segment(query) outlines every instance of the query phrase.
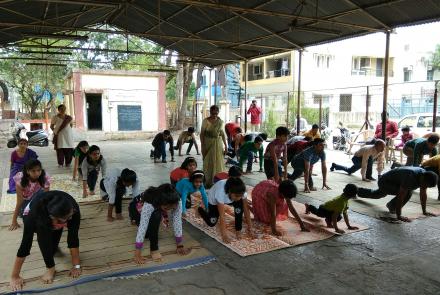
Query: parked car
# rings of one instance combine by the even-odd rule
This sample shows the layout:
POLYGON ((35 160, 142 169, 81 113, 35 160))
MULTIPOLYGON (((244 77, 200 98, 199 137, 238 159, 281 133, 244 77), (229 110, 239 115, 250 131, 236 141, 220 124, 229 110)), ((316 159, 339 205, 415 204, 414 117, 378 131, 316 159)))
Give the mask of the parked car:
MULTIPOLYGON (((402 127, 407 126, 411 128, 411 132, 413 133, 415 138, 424 136, 426 134, 432 132, 433 122, 433 113, 419 113, 408 115, 404 117, 398 122, 399 132, 402 127)), ((436 127, 440 132, 440 115, 439 113, 436 122, 436 127)))

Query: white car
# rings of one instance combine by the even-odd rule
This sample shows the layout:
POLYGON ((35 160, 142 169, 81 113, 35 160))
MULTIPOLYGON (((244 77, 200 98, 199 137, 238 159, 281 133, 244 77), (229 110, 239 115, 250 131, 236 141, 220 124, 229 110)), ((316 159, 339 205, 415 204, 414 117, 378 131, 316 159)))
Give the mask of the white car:
MULTIPOLYGON (((432 132, 433 113, 418 113, 414 114, 408 115, 402 118, 398 123, 399 132, 401 133, 400 129, 406 126, 410 127, 415 139, 416 138, 421 137, 428 133, 432 132)), ((440 131, 440 114, 438 114, 436 121, 436 131, 440 131)))

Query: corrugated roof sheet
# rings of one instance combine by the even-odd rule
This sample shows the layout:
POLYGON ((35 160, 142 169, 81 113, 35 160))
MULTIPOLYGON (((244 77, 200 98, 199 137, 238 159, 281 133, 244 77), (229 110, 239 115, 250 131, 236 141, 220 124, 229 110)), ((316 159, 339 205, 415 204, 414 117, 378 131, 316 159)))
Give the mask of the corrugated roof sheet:
POLYGON ((37 33, 54 33, 64 31, 73 31, 103 23, 107 23, 129 32, 136 33, 161 45, 209 65, 216 65, 304 47, 379 31, 384 31, 398 26, 428 22, 440 19, 440 0, 434 0, 277 0, 220 0, 213 2, 206 0, 164 0, 158 1, 144 0, 119 1, 115 0, 21 0, 17 1, 0 1, 0 45, 7 45, 22 39, 22 34, 37 33))

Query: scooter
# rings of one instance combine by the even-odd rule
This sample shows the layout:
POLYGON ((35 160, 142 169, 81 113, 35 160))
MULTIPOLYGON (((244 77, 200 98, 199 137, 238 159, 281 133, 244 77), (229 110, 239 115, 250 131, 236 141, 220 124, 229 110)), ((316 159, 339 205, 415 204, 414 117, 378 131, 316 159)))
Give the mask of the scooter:
POLYGON ((8 140, 7 145, 8 148, 12 148, 16 147, 20 138, 20 135, 22 132, 25 133, 28 139, 28 144, 31 146, 37 146, 44 147, 49 145, 49 143, 48 134, 42 129, 31 131, 27 131, 26 133, 26 129, 24 125, 18 122, 14 122, 16 123, 10 126, 14 127, 11 134, 12 138, 8 140))

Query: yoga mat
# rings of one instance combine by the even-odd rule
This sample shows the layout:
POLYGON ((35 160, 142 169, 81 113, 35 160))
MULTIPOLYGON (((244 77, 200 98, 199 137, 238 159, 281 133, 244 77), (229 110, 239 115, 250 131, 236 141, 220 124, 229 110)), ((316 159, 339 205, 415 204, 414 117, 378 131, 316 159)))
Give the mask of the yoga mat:
MULTIPOLYGON (((324 219, 305 214, 305 208, 304 204, 293 201, 294 206, 297 211, 310 232, 302 232, 296 220, 291 216, 286 221, 277 222, 277 226, 284 234, 280 237, 272 236, 270 226, 254 220, 251 213, 252 225, 252 229, 256 237, 255 239, 250 239, 246 234, 247 224, 243 221, 242 237, 239 241, 235 237, 234 219, 233 208, 226 205, 226 216, 227 234, 231 239, 231 243, 225 244, 222 239, 217 227, 209 227, 202 219, 197 216, 195 211, 200 202, 200 198, 196 196, 192 198, 195 206, 187 211, 185 219, 194 226, 202 231, 212 238, 241 256, 248 256, 272 251, 280 249, 318 241, 330 238, 336 234, 333 228, 327 228, 324 219)), ((355 232, 368 229, 368 227, 363 226, 352 223, 353 226, 358 226, 360 230, 348 230, 344 222, 339 222, 339 227, 349 233, 355 232)), ((252 188, 248 187, 248 198, 251 199, 251 192, 252 188)))
MULTIPOLYGON (((99 201, 101 200, 99 185, 101 179, 98 179, 97 184, 95 190, 95 195, 87 196, 87 198, 83 198, 82 182, 72 180, 72 176, 69 174, 55 174, 50 176, 52 180, 50 190, 58 190, 63 191, 70 194, 78 203, 85 203, 99 201)), ((16 194, 7 194, 8 177, 3 180, 3 186, 2 195, 0 201, 0 212, 13 212, 15 208, 16 200, 16 194)), ((128 193, 130 190, 128 188, 128 193)))
MULTIPOLYGON (((295 182, 298 188, 299 195, 319 201, 320 202, 315 202, 311 201, 314 205, 318 205, 335 197, 341 194, 343 189, 347 183, 352 183, 360 187, 376 189, 377 187, 377 182, 365 182, 356 176, 343 175, 343 177, 333 178, 333 181, 329 184, 333 190, 322 190, 321 187, 322 182, 319 177, 315 177, 314 180, 317 191, 313 191, 310 193, 303 193, 304 183, 303 178, 296 180, 295 182)), ((349 201, 349 206, 350 210, 387 222, 396 223, 396 215, 389 213, 386 205, 394 196, 390 195, 380 199, 375 199, 357 198, 349 201)), ((402 208, 402 216, 408 217, 412 220, 424 218, 428 216, 423 215, 420 203, 420 199, 419 190, 414 191, 411 200, 402 208)), ((427 211, 435 214, 440 215, 440 201, 437 200, 437 188, 428 189, 427 211)), ((335 174, 341 174, 336 172, 335 174)))
MULTIPOLYGON (((154 262, 149 255, 149 243, 146 239, 143 254, 147 259, 146 265, 138 266, 133 262, 134 250, 134 244, 137 231, 137 227, 131 225, 125 209, 123 213, 125 220, 110 222, 106 221, 107 203, 96 203, 94 204, 80 204, 82 218, 80 232, 79 230, 81 263, 83 270, 83 275, 77 279, 69 278, 68 273, 71 268, 70 253, 66 244, 67 231, 63 233, 60 245, 63 256, 55 258, 57 274, 53 285, 45 285, 39 280, 46 268, 37 243, 35 234, 31 254, 27 257, 21 273, 26 282, 25 290, 43 290, 47 288, 61 287, 119 274, 127 277, 126 271, 133 271, 133 275, 139 270, 149 272, 152 268, 167 265, 172 268, 188 267, 213 260, 210 252, 204 248, 188 234, 184 231, 184 245, 192 250, 185 256, 177 255, 175 241, 172 227, 166 229, 161 225, 159 245, 162 256, 162 262, 154 262)), ((22 228, 11 232, 7 230, 8 224, 0 224, 0 235, 2 239, 2 244, 0 248, 0 256, 2 260, 0 267, 0 293, 9 291, 10 276, 15 258, 22 236, 22 228)), ((123 209, 128 207, 128 201, 124 201, 123 209)))

